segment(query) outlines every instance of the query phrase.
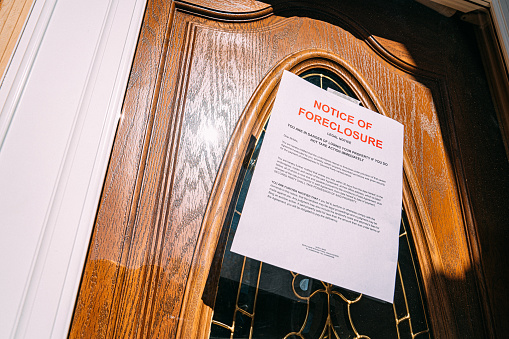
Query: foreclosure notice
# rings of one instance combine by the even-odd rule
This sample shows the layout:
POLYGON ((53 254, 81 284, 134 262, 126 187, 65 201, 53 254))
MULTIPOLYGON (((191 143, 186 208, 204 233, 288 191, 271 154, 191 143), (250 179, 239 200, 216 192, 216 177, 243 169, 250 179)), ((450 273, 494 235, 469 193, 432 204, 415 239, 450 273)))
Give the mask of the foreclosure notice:
POLYGON ((319 88, 291 73, 284 71, 251 184, 232 246, 232 251, 258 260, 392 303, 394 292, 397 263, 399 230, 401 214, 403 147, 403 125, 397 122, 319 88))

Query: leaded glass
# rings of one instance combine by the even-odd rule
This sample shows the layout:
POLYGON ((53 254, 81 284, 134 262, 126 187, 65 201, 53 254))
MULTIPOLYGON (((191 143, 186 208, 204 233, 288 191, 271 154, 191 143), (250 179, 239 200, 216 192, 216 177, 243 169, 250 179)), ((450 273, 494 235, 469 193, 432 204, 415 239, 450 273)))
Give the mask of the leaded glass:
MULTIPOLYGON (((257 141, 252 140, 253 147, 249 151, 238 179, 236 188, 224 226, 228 232, 215 301, 210 337, 215 339, 232 338, 422 338, 432 338, 427 319, 425 301, 422 294, 420 276, 406 217, 403 211, 400 232, 399 256, 394 304, 382 302, 339 287, 230 252, 231 245, 239 220, 265 132, 264 130, 257 141)), ((328 87, 355 98, 354 92, 333 72, 321 69, 314 69, 300 74, 304 79, 324 89, 328 87)))

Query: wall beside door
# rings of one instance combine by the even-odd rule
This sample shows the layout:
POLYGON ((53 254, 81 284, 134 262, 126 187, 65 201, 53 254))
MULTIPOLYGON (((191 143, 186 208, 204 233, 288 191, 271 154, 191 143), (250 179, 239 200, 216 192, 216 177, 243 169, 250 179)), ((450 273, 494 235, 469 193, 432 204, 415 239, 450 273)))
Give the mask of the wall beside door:
MULTIPOLYGON (((34 5, 20 40, 14 39, 17 51, 11 58, 0 89, 0 225, 2 232, 0 239, 0 263, 1 279, 0 338, 64 338, 67 333, 84 262, 96 209, 117 124, 120 118, 120 110, 145 5, 144 0, 78 2, 54 0, 37 0, 34 5)), ((2 9, 13 1, 1 1, 2 9)))

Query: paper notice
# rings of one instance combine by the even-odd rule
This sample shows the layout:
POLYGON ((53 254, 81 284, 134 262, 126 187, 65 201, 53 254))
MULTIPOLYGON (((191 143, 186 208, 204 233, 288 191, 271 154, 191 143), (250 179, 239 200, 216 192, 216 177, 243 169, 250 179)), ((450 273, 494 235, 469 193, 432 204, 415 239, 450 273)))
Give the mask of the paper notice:
POLYGON ((389 302, 393 301, 398 250, 398 236, 401 214, 403 139, 403 125, 397 122, 319 88, 291 73, 284 71, 257 164, 232 246, 232 251, 255 259, 389 302))

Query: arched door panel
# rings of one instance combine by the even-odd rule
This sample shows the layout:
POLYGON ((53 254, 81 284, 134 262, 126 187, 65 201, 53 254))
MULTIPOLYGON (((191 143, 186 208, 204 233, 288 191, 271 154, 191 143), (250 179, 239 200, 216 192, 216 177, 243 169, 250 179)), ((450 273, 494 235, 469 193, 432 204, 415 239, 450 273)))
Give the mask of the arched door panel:
MULTIPOLYGON (((457 48, 466 46, 468 39, 435 34, 435 23, 448 33, 456 31, 455 25, 415 4, 394 14, 413 35, 406 37, 406 32, 390 33, 382 26, 391 21, 377 16, 377 9, 360 3, 364 12, 356 13, 354 4, 332 7, 284 4, 267 5, 258 3, 251 12, 246 5, 168 2, 154 0, 149 2, 124 106, 124 116, 120 124, 103 192, 69 337, 189 337, 196 334, 206 310, 202 304, 203 290, 238 174, 253 132, 263 127, 283 68, 299 72, 318 64, 337 70, 367 106, 405 124, 404 203, 414 236, 433 328, 438 337, 483 337, 488 330, 483 319, 490 316, 484 304, 483 276, 479 274, 474 230, 464 185, 461 163, 455 160, 458 155, 454 114, 478 109, 487 90, 481 83, 475 96, 466 87, 478 82, 476 76, 466 77, 457 67, 474 68, 480 65, 468 53, 456 57, 457 48), (412 57, 402 49, 407 43, 412 47, 414 37, 419 44, 427 42, 425 53, 412 57), (369 33, 371 28, 387 37, 378 39, 369 33), (362 25, 351 18, 362 14, 370 17, 361 19, 362 25), (443 59, 430 61, 432 53, 444 55, 443 59)), ((486 110, 494 110, 489 101, 486 110)))

